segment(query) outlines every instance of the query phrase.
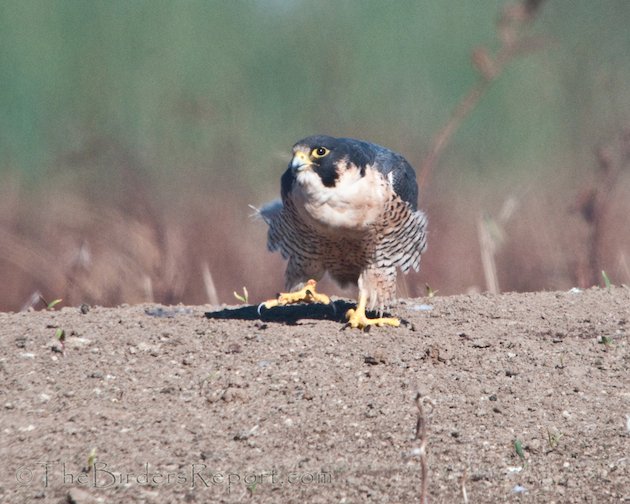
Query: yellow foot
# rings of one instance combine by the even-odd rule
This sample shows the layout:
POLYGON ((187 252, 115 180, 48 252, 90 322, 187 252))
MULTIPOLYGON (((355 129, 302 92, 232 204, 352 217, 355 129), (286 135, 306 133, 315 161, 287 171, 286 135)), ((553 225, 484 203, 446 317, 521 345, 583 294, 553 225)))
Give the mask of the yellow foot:
POLYGON ((316 292, 316 280, 310 279, 305 286, 305 287, 298 291, 289 293, 280 293, 277 298, 261 303, 259 307, 264 307, 268 309, 277 306, 283 306, 296 303, 317 303, 330 304, 331 302, 329 297, 323 294, 316 292))
POLYGON ((346 316, 348 320, 348 325, 353 328, 365 329, 372 325, 380 326, 387 325, 395 327, 400 326, 400 320, 396 318, 377 318, 371 319, 367 318, 365 311, 367 300, 367 296, 365 293, 361 293, 359 299, 356 309, 351 309, 347 311, 346 316))

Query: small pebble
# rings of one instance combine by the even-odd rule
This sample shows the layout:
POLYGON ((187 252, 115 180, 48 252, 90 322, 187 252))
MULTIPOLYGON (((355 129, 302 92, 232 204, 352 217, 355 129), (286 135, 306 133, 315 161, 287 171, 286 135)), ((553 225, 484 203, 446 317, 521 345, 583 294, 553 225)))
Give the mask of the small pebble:
POLYGON ((528 490, 524 487, 520 485, 516 485, 512 490, 512 493, 519 494, 526 493, 527 491, 528 490))

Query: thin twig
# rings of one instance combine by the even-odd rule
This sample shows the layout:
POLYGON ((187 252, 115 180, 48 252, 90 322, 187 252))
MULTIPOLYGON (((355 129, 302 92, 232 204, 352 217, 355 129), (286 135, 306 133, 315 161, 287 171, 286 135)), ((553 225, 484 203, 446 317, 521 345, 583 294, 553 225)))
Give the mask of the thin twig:
POLYGON ((418 182, 421 189, 425 188, 429 178, 433 171, 439 157, 450 140, 468 114, 472 111, 491 84, 491 81, 484 80, 476 85, 458 105, 450 118, 442 129, 436 134, 431 143, 429 152, 421 164, 420 173, 418 182))
POLYGON ((417 392, 415 399, 416 406, 418 411, 415 439, 420 441, 419 453, 421 469, 421 481, 420 504, 428 504, 428 493, 429 471, 427 456, 427 446, 429 421, 433 412, 434 404, 428 397, 423 398, 420 392, 417 392), (431 406, 426 413, 423 404, 431 406))
POLYGON ((204 285, 206 293, 208 300, 211 305, 219 305, 219 300, 215 284, 209 268, 209 264, 205 261, 201 263, 202 276, 204 285))
POLYGON ((478 220, 477 226, 478 230, 478 238, 480 246, 481 257, 487 292, 494 294, 499 293, 499 287, 497 270, 495 258, 496 249, 496 245, 488 229, 487 217, 481 216, 478 220))
POLYGON ((619 257, 619 265, 625 274, 628 281, 630 281, 630 269, 626 256, 624 252, 620 252, 619 257))
POLYGON ((460 480, 461 489, 462 493, 462 496, 464 504, 468 504, 469 501, 467 492, 466 488, 467 474, 467 470, 468 469, 464 468, 464 471, 460 480))
POLYGON ((537 50, 543 46, 540 40, 525 36, 521 32, 528 24, 534 20, 544 0, 524 0, 519 4, 509 5, 503 10, 497 26, 498 36, 501 46, 493 57, 483 46, 473 51, 472 58, 473 63, 479 72, 479 80, 465 96, 455 108, 451 116, 443 127, 433 138, 428 153, 420 166, 419 184, 421 189, 425 188, 441 154, 465 119, 476 106, 491 86, 501 75, 506 66, 517 56, 537 50))
POLYGON ((144 275, 142 279, 143 289, 145 297, 145 302, 154 302, 153 285, 152 278, 148 275, 144 275))

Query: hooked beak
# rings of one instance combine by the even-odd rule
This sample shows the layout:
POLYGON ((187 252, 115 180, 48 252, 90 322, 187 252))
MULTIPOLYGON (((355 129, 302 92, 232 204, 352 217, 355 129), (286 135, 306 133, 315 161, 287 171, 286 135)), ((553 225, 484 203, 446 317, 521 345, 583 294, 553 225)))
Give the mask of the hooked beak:
POLYGON ((312 163, 305 152, 301 151, 297 151, 294 155, 289 165, 292 170, 296 172, 299 172, 308 167, 311 166, 312 163))

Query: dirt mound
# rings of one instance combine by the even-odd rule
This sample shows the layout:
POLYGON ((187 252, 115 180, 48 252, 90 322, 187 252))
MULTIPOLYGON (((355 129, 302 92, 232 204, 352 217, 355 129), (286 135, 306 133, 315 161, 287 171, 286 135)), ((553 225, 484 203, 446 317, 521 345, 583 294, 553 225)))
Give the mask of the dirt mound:
POLYGON ((403 300, 392 311, 408 322, 401 328, 376 328, 367 333, 343 328, 338 320, 346 305, 338 301, 336 314, 326 307, 273 309, 260 321, 252 308, 124 306, 119 308, 0 314, 0 500, 7 502, 243 502, 418 502, 420 493, 419 441, 415 440, 418 411, 413 400, 420 391, 429 423, 428 448, 430 502, 464 503, 463 487, 470 502, 630 502, 630 354, 629 350, 630 288, 576 292, 463 296, 403 300))

